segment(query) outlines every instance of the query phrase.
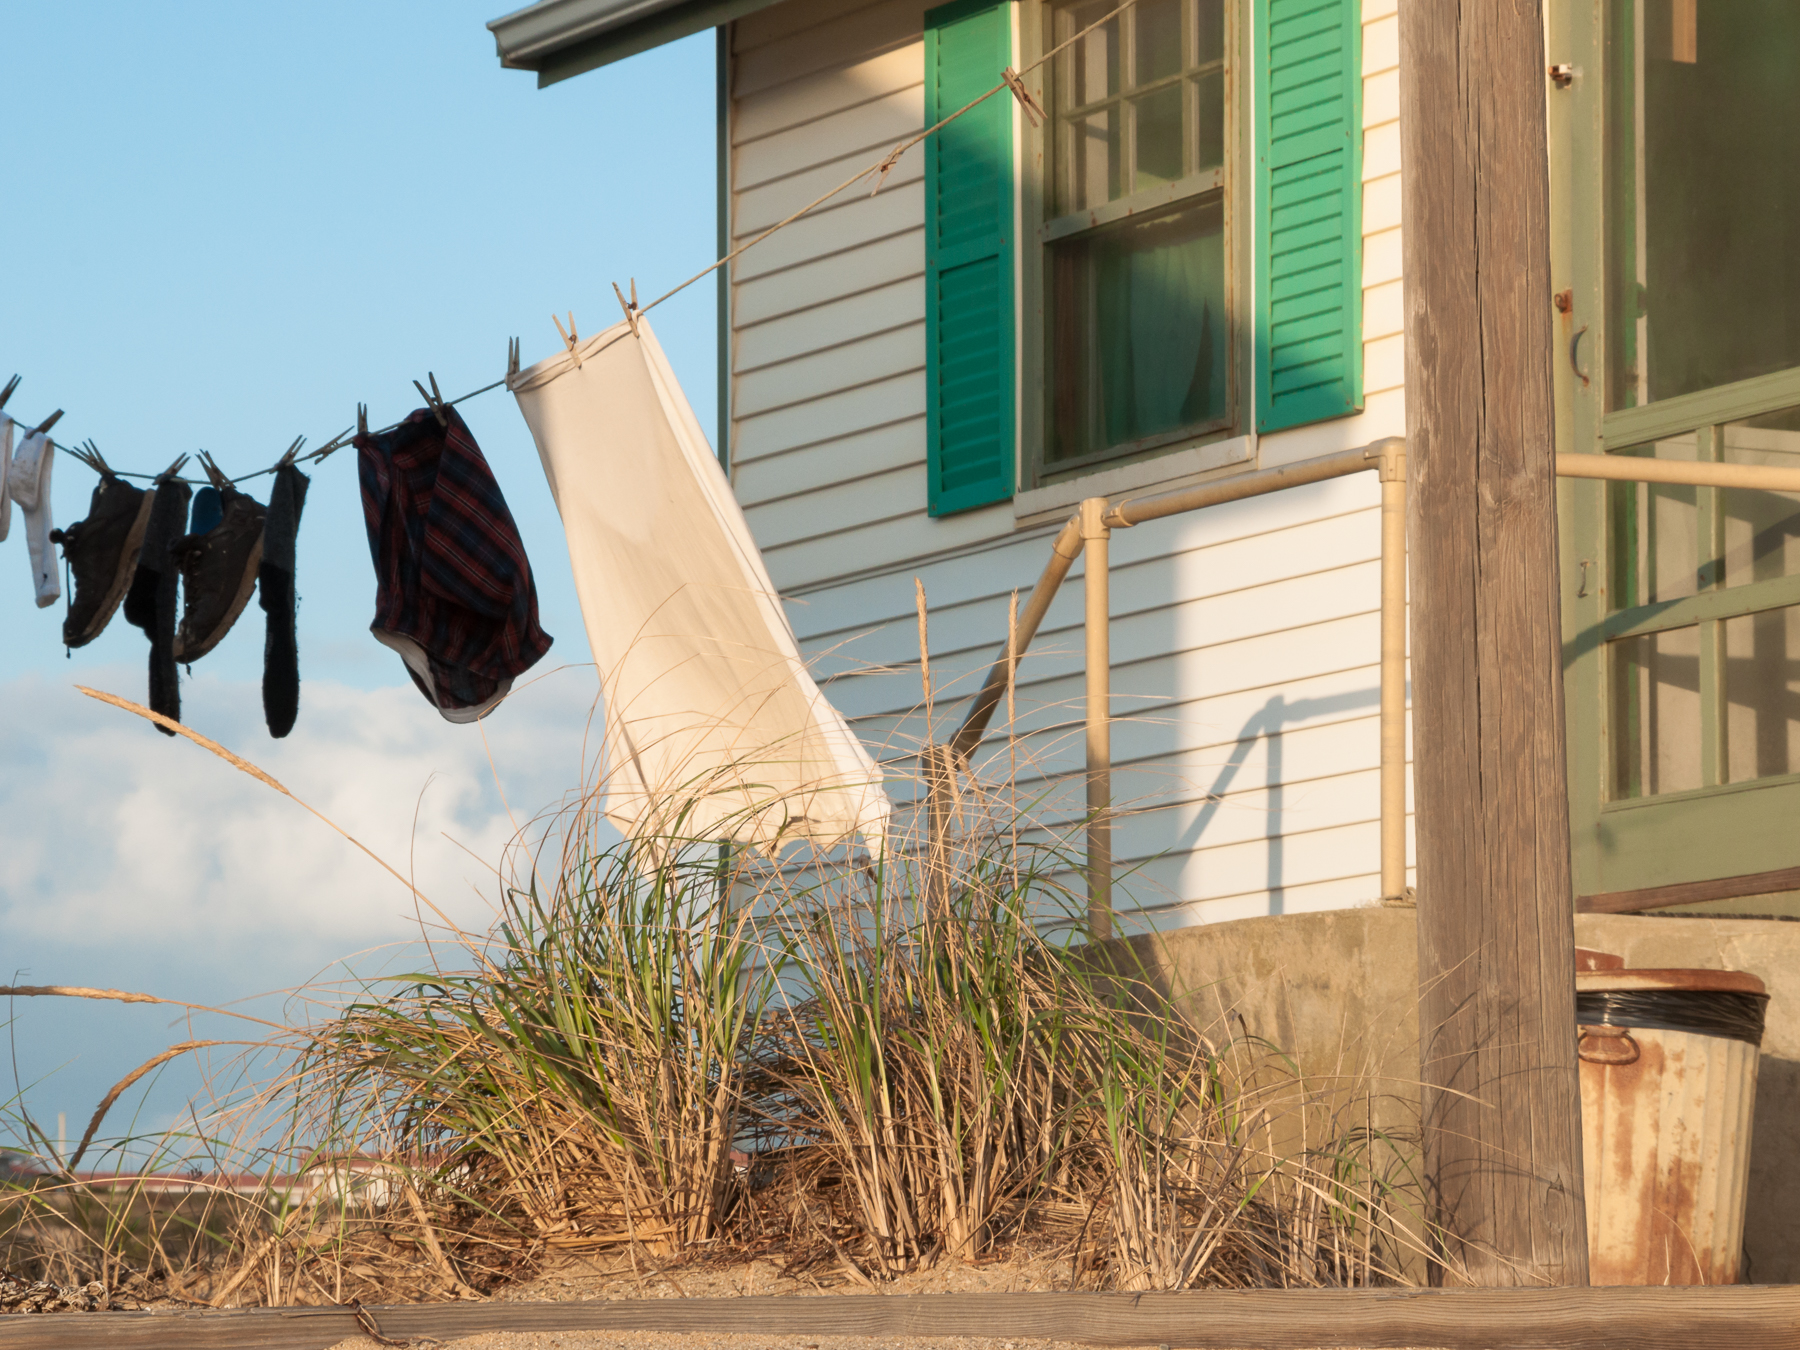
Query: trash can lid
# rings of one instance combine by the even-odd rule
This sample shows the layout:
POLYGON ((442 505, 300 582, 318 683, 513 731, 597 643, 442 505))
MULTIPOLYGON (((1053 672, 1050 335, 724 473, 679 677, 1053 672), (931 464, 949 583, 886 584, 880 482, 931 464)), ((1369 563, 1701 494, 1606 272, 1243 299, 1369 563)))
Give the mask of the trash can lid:
POLYGON ((1747 972, 1710 969, 1647 968, 1577 971, 1575 975, 1577 993, 1631 991, 1672 991, 1725 992, 1764 995, 1767 988, 1761 979, 1747 972))

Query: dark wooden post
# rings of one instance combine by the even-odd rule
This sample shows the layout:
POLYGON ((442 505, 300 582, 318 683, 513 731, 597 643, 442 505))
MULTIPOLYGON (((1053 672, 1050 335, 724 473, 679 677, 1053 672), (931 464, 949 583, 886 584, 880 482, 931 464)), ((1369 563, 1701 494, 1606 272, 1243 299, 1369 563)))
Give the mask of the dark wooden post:
POLYGON ((1587 1263, 1573 991, 1573 928, 1557 574, 1545 53, 1538 0, 1412 0, 1399 6, 1404 184, 1403 227, 1412 598, 1421 1040, 1426 1172, 1444 1237, 1438 1278, 1453 1284, 1586 1284, 1587 1263))

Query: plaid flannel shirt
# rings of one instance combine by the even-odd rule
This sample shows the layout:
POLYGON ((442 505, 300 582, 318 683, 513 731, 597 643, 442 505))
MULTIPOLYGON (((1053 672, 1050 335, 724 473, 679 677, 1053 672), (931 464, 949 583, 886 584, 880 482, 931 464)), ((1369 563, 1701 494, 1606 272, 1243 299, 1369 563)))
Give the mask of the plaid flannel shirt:
POLYGON ((446 709, 475 707, 492 698, 502 685, 538 662, 553 641, 539 626, 536 593, 524 547, 500 489, 473 436, 454 408, 446 409, 449 426, 441 428, 430 409, 417 409, 394 431, 355 438, 365 519, 377 577, 376 616, 370 627, 410 638, 427 654, 436 689, 433 702, 446 709))

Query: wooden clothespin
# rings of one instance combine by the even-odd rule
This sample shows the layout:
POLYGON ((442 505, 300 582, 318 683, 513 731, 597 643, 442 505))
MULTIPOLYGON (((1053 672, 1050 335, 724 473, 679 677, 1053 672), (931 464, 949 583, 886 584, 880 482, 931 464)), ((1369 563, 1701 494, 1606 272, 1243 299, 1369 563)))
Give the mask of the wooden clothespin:
POLYGON ((106 477, 114 476, 94 442, 90 439, 77 446, 64 448, 66 452, 96 473, 106 477))
POLYGON ((33 436, 46 434, 64 415, 64 411, 59 408, 28 434, 33 436))
POLYGON ((876 183, 870 194, 871 198, 877 194, 885 183, 886 178, 897 164, 899 159, 908 147, 908 143, 902 142, 894 147, 878 166, 878 174, 876 183))
POLYGON ((520 347, 520 339, 516 336, 509 339, 506 376, 509 383, 518 376, 521 368, 520 347))
POLYGON ((309 458, 316 461, 324 459, 348 442, 355 432, 355 427, 347 427, 320 447, 310 453, 309 458))
POLYGON ((161 484, 173 479, 188 462, 189 456, 184 453, 177 458, 168 468, 156 477, 156 483, 161 484))
POLYGON ((357 406, 356 423, 356 437, 360 439, 368 437, 369 433, 366 404, 359 402, 357 406))
POLYGON ((428 371, 428 378, 431 386, 429 391, 417 381, 412 382, 433 413, 441 427, 448 427, 448 421, 444 404, 433 373, 428 371))
POLYGON ((0 408, 4 407, 21 382, 21 377, 15 373, 0 392, 0 408))
POLYGON ((613 288, 625 315, 626 320, 634 337, 639 336, 639 317, 635 281, 634 277, 631 282, 631 297, 629 302, 615 281, 613 288))
POLYGON ((295 438, 275 466, 276 470, 289 466, 294 461, 305 441, 304 435, 295 438))
POLYGON ((561 321, 553 312, 552 319, 569 354, 576 364, 578 369, 583 365, 578 349, 579 340, 572 311, 568 311, 568 326, 566 332, 561 321))
POLYGON ((211 485, 222 494, 232 489, 231 480, 227 478, 209 453, 204 450, 197 452, 198 459, 211 485))
POLYGON ((1026 86, 1021 76, 1009 66, 1002 71, 1003 79, 1019 104, 1023 113, 1033 128, 1038 127, 1046 116, 1043 109, 1036 101, 1026 86))

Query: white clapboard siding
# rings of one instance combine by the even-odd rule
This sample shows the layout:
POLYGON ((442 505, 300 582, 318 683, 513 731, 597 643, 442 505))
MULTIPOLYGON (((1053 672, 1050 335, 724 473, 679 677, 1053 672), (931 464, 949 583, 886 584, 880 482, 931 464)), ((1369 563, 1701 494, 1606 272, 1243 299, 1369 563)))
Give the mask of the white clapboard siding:
MULTIPOLYGON (((1117 890, 1126 930, 1368 903, 1378 892, 1379 484, 1368 473, 1113 533, 1111 570, 1117 890)), ((871 197, 867 179, 745 253, 730 268, 731 460, 734 486, 817 677, 888 771, 900 831, 915 830, 918 745, 953 732, 1005 639, 1008 595, 1030 593, 1060 522, 1020 528, 1008 503, 933 521, 926 513, 923 149, 913 148, 871 197), (921 681, 917 586, 927 595, 933 693, 928 723, 921 681)), ((922 0, 785 0, 733 25, 730 235, 739 246, 855 174, 920 127, 923 115, 922 0)), ((1270 467, 1405 432, 1396 0, 1363 0, 1363 412, 1257 441, 1256 463, 1270 467)), ((1004 704, 972 766, 976 800, 1001 813, 1030 805, 1025 838, 1080 846, 1083 815, 1082 564, 1078 559, 1018 672, 1009 739, 1004 704)))

